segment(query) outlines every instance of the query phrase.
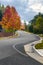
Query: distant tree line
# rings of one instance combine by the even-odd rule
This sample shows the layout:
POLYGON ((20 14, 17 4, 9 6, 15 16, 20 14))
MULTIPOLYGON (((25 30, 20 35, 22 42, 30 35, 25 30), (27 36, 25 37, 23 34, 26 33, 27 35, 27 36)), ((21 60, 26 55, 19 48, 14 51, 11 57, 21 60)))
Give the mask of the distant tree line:
POLYGON ((31 21, 30 20, 31 24, 29 27, 29 31, 35 33, 39 34, 43 34, 43 14, 39 13, 38 15, 34 16, 34 17, 31 21))
MULTIPOLYGON (((0 23, 2 20, 2 18, 5 11, 5 9, 4 5, 1 5, 0 3, 0 23)), ((0 27, 0 33, 2 29, 2 28, 1 24, 0 27)))
POLYGON ((1 5, 0 3, 0 22, 2 19, 3 15, 5 11, 5 9, 4 5, 1 5))

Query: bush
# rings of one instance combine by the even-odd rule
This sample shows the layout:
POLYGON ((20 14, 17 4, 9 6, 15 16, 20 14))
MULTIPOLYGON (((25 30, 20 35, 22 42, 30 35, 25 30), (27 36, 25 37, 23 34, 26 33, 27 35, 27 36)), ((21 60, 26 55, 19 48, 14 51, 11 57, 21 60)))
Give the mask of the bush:
POLYGON ((35 48, 38 49, 43 49, 43 43, 39 43, 35 45, 35 48))
POLYGON ((10 30, 6 29, 5 32, 10 32, 16 34, 14 33, 18 30, 8 29, 10 30))

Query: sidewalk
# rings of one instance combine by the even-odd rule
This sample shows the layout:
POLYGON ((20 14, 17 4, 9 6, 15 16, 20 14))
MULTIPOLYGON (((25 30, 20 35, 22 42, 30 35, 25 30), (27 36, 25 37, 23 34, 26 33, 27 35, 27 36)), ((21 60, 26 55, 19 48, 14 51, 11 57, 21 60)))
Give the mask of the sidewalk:
POLYGON ((41 42, 41 40, 37 41, 36 41, 32 43, 25 45, 24 44, 24 48, 26 53, 27 54, 34 59, 43 64, 43 57, 41 57, 38 53, 34 52, 33 47, 34 44, 41 42))

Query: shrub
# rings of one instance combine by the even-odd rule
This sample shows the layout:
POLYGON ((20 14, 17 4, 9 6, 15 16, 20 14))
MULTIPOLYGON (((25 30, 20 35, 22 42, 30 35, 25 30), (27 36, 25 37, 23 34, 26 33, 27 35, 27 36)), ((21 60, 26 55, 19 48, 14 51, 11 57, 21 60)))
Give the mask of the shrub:
POLYGON ((43 43, 39 43, 35 45, 35 48, 38 49, 43 49, 43 43))

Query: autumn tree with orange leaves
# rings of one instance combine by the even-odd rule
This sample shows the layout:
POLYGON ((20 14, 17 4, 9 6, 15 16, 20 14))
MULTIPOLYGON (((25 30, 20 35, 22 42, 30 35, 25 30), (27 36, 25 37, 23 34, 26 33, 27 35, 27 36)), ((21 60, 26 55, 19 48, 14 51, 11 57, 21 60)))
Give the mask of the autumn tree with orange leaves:
POLYGON ((2 28, 8 31, 12 32, 12 31, 20 29, 20 27, 21 23, 20 18, 15 8, 13 7, 7 6, 5 10, 5 12, 2 19, 2 28))

